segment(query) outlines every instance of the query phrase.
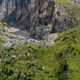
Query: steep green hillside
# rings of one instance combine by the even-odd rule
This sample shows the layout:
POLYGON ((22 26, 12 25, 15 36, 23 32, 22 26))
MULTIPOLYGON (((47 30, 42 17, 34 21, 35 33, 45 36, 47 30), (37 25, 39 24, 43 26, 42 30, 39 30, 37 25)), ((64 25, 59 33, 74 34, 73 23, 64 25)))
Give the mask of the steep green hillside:
MULTIPOLYGON (((61 33, 58 33, 58 37, 53 46, 43 47, 36 46, 27 44, 23 45, 17 44, 14 46, 14 45, 10 48, 0 48, 0 80, 80 80, 80 63, 79 65, 80 57, 80 28, 78 27, 74 28, 72 28, 61 33)), ((1 41, 1 36, 0 38, 0 43, 1 41)))
POLYGON ((64 30, 62 26, 61 29, 63 29, 61 33, 57 33, 58 35, 58 37, 55 42, 52 46, 43 47, 29 44, 27 43, 25 44, 17 43, 13 45, 11 46, 13 47, 7 48, 3 47, 2 45, 4 42, 3 36, 5 31, 4 27, 6 27, 3 25, 9 26, 5 23, 0 23, 0 80, 80 80, 80 25, 80 13, 78 9, 78 5, 72 5, 70 2, 70 0, 55 0, 58 4, 65 5, 64 7, 66 8, 67 16, 66 15, 61 17, 60 19, 62 19, 64 17, 68 19, 69 20, 69 24, 67 21, 66 23, 70 25, 68 26, 66 26, 66 31, 63 31, 64 30), (75 26, 77 25, 78 27, 75 26))

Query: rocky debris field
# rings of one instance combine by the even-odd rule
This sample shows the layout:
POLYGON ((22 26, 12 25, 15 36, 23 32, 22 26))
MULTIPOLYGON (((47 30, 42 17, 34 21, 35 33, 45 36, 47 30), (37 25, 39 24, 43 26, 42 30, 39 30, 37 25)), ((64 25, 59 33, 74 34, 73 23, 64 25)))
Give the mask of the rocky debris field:
POLYGON ((17 28, 12 28, 14 27, 10 28, 5 27, 4 30, 0 30, 1 33, 4 33, 2 35, 4 39, 3 47, 4 45, 4 47, 8 47, 8 48, 14 45, 19 43, 22 44, 28 43, 33 44, 40 46, 47 46, 52 45, 57 37, 57 33, 48 34, 47 36, 44 36, 44 39, 40 40, 35 39, 29 36, 31 35, 25 30, 21 30, 17 28))

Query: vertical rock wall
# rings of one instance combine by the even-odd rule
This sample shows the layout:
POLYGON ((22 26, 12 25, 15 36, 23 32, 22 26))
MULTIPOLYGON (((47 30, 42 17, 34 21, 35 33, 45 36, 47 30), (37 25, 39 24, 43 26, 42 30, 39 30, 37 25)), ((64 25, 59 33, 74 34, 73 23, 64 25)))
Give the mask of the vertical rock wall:
POLYGON ((48 24, 52 24, 52 28, 51 32, 60 31, 62 31, 65 27, 66 26, 71 26, 73 23, 71 21, 73 18, 70 20, 68 20, 65 16, 65 5, 56 4, 55 1, 51 0, 0 0, 0 20, 4 20, 5 21, 11 25, 18 26, 22 28, 27 30, 29 32, 35 32, 36 27, 40 26, 41 25, 47 26, 48 24))

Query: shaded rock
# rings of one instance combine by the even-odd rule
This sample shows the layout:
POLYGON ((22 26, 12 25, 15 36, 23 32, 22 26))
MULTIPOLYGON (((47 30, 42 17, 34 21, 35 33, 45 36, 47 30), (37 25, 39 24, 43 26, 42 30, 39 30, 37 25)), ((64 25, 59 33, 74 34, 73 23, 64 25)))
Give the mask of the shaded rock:
MULTIPOLYGON (((0 20, 1 20, 5 21, 11 25, 18 26, 22 29, 26 29, 28 32, 32 33, 31 35, 36 33, 36 29, 37 27, 42 25, 47 26, 48 24, 52 24, 51 34, 52 33, 53 33, 65 30, 65 29, 69 27, 66 26, 73 27, 77 25, 76 21, 77 23, 76 17, 74 20, 74 16, 72 17, 68 17, 68 15, 66 11, 67 9, 67 7, 69 7, 66 3, 66 5, 56 3, 55 0, 22 0, 24 1, 20 0, 2 0, 0 3, 0 9, 1 7, 0 11, 1 9, 0 14, 0 20)), ((76 2, 78 4, 79 4, 80 1, 78 0, 71 0, 69 1, 76 2)), ((78 6, 78 8, 80 8, 79 5, 78 6)), ((71 5, 73 5, 72 3, 71 5)), ((79 12, 79 9, 78 10, 79 12)))

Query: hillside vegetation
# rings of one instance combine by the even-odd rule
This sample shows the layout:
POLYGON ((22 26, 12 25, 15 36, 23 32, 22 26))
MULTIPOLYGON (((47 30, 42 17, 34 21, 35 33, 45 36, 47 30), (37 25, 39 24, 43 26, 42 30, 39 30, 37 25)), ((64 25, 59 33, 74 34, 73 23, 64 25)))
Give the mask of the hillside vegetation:
MULTIPOLYGON (((0 47, 0 80, 79 80, 80 78, 79 73, 80 75, 79 67, 80 69, 79 59, 80 61, 80 28, 78 27, 74 28, 72 28, 61 33, 57 33, 58 35, 58 37, 53 46, 42 47, 29 44, 22 45, 17 43, 18 44, 14 45, 10 48, 4 48, 0 47)), ((2 43, 2 39, 0 36, 0 43, 2 43)))
MULTIPOLYGON (((58 37, 57 38, 54 43, 50 46, 42 47, 44 46, 39 46, 27 43, 23 44, 20 42, 15 42, 17 43, 10 46, 12 47, 5 47, 3 46, 4 42, 4 36, 6 25, 9 29, 10 26, 3 22, 0 23, 0 80, 80 80, 80 14, 79 9, 77 4, 74 5, 69 2, 71 0, 54 0, 59 4, 60 4, 65 7, 66 7, 66 12, 64 13, 65 15, 66 16, 57 17, 60 18, 60 21, 64 18, 62 17, 66 18, 67 22, 66 23, 65 30, 62 28, 64 28, 61 23, 61 29, 59 25, 58 27, 62 30, 56 33, 58 37), (65 13, 66 13, 67 11, 67 15, 65 13)), ((5 35, 7 35, 6 33, 5 35)))

